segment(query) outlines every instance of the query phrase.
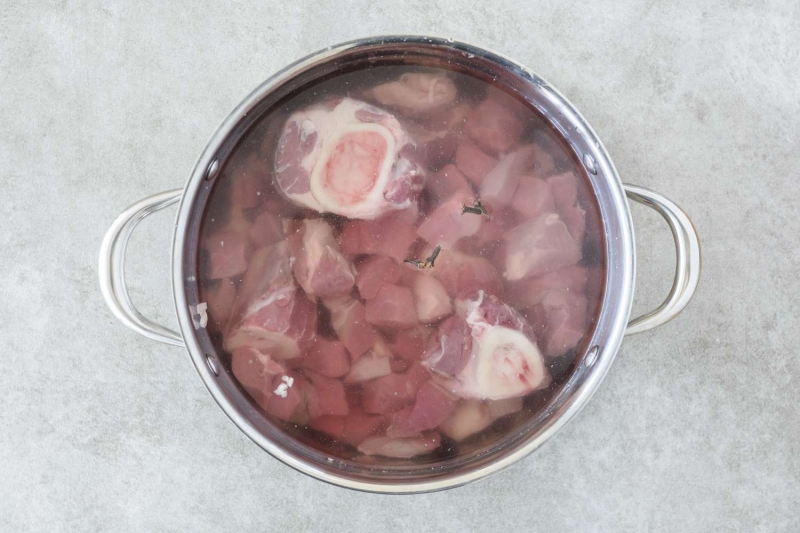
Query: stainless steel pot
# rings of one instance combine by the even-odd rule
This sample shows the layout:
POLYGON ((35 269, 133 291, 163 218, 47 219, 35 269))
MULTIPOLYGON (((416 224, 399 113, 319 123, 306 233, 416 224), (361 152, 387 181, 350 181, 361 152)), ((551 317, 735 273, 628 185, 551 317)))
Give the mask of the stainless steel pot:
POLYGON ((326 482, 358 490, 393 493, 413 493, 445 489, 480 479, 511 465, 531 453, 561 429, 580 411, 597 389, 613 361, 624 335, 647 331, 672 319, 688 304, 698 285, 701 259, 698 236, 688 216, 675 203, 646 188, 622 184, 602 143, 571 103, 554 88, 525 67, 498 54, 453 40, 410 36, 394 36, 363 39, 328 48, 292 64, 268 79, 247 97, 218 128, 203 151, 184 189, 164 192, 137 202, 118 217, 106 234, 100 252, 99 274, 102 293, 113 314, 125 325, 148 338, 178 346, 185 346, 203 382, 226 414, 255 443, 291 467, 326 482), (401 61, 442 65, 480 74, 519 94, 549 119, 583 163, 599 206, 606 237, 605 259, 607 265, 604 298, 596 328, 569 381, 546 409, 495 445, 478 453, 432 465, 374 466, 334 459, 289 437, 258 412, 218 360, 207 334, 197 321, 198 288, 196 278, 199 227, 202 213, 219 170, 238 139, 259 116, 287 94, 320 77, 366 63, 378 65, 401 61), (179 202, 172 251, 172 284, 180 332, 173 331, 142 316, 130 301, 123 273, 127 242, 137 224, 150 214, 179 202), (674 237, 677 260, 674 284, 666 300, 654 311, 629 321, 635 278, 635 256, 633 226, 626 196, 654 209, 666 219, 674 237))

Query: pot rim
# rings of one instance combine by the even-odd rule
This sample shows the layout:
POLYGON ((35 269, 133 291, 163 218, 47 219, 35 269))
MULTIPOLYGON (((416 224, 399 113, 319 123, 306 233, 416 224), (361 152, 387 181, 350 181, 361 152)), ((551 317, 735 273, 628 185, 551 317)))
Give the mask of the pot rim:
POLYGON ((436 491, 463 485, 500 471, 528 456, 569 423, 586 404, 598 388, 611 365, 622 341, 631 310, 635 277, 635 252, 632 220, 622 183, 607 152, 594 131, 573 105, 553 87, 526 67, 498 53, 450 39, 410 35, 392 35, 355 39, 311 54, 285 67, 270 77, 249 94, 226 118, 211 137, 197 161, 181 197, 175 225, 172 254, 172 285, 180 330, 194 366, 213 398, 235 425, 260 447, 285 464, 314 478, 346 488, 377 493, 416 493, 436 491), (592 356, 583 356, 584 377, 555 415, 551 417, 524 443, 493 461, 467 472, 409 482, 376 482, 353 479, 331 469, 323 469, 292 454, 259 431, 225 394, 218 383, 215 369, 198 341, 192 306, 187 295, 186 253, 193 241, 188 230, 200 189, 223 145, 240 122, 267 94, 310 67, 355 49, 393 44, 438 47, 447 47, 483 58, 537 86, 558 106, 560 115, 580 132, 584 166, 593 165, 595 172, 586 172, 596 192, 603 185, 604 197, 598 199, 606 235, 606 286, 599 319, 586 353, 598 350, 592 356))

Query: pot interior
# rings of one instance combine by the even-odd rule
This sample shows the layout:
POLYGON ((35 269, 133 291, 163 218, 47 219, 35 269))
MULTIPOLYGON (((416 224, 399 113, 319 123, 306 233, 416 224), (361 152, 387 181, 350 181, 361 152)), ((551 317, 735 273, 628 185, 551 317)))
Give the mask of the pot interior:
POLYGON ((594 157, 580 145, 593 143, 593 135, 545 82, 500 57, 460 44, 426 40, 394 40, 332 50, 293 67, 256 96, 212 152, 221 170, 196 183, 183 253, 184 291, 196 315, 190 337, 214 367, 212 394, 246 423, 248 434, 284 460, 324 479, 393 487, 460 476, 500 464, 540 436, 571 407, 589 380, 595 360, 598 383, 615 353, 591 349, 609 335, 620 303, 607 295, 621 281, 613 278, 608 265, 620 259, 604 236, 623 223, 619 210, 604 197, 618 183, 604 151, 594 157), (478 366, 488 325, 501 344, 494 366, 478 366), (444 345, 459 334, 475 345, 451 361, 444 345), (408 198, 386 200, 391 184, 407 178, 408 198), (386 174, 389 180, 377 197, 369 189, 386 174), (532 357, 527 344, 505 330, 522 333, 536 352, 532 357), (441 248, 432 266, 424 264, 437 246, 441 248), (393 402, 387 392, 409 395, 393 402), (350 130, 338 131, 349 120, 350 130))

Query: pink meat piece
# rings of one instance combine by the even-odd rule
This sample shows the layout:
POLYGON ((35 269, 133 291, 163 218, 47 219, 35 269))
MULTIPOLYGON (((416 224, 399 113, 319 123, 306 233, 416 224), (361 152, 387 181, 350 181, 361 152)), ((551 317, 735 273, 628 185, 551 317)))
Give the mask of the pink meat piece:
POLYGON ((425 350, 429 339, 435 330, 427 326, 421 326, 416 328, 401 331, 396 334, 389 347, 393 355, 392 368, 392 372, 405 372, 411 365, 420 361, 425 350))
POLYGON ((440 425, 439 430, 445 435, 451 439, 457 441, 461 441, 487 428, 494 420, 490 412, 486 402, 472 399, 461 402, 451 415, 440 425))
POLYGON ((427 189, 435 200, 440 202, 449 198, 458 192, 464 199, 474 197, 469 183, 466 178, 458 168, 452 164, 448 164, 438 172, 428 178, 427 185, 427 189))
POLYGON ((472 341, 471 330, 465 320, 461 317, 450 317, 441 324, 435 337, 431 338, 424 356, 425 365, 437 372, 451 376, 455 376, 462 371, 468 362, 472 352, 472 341))
POLYGON ((320 219, 304 219, 289 239, 290 246, 294 257, 293 272, 296 280, 307 294, 322 297, 343 296, 349 294, 355 282, 355 272, 350 262, 343 257, 340 247, 333 233, 333 228, 326 222, 320 219))
POLYGON ((521 411, 524 407, 524 402, 522 397, 511 398, 498 400, 486 400, 485 402, 492 419, 498 419, 507 415, 521 411))
POLYGON ((314 429, 331 437, 337 440, 342 440, 344 431, 345 421, 345 417, 341 416, 321 416, 321 417, 311 420, 309 426, 314 429))
POLYGON ((223 328, 227 322, 236 298, 236 288, 232 281, 228 278, 223 278, 218 285, 206 290, 205 297, 208 304, 208 312, 212 323, 219 328, 223 328))
POLYGON ((549 142, 541 143, 541 137, 536 136, 537 142, 533 143, 534 152, 533 157, 533 164, 532 169, 534 174, 540 177, 546 176, 553 172, 555 168, 555 163, 552 152, 561 150, 558 142, 553 139, 549 142), (542 144, 550 145, 549 149, 544 148, 542 144))
POLYGON ((344 223, 342 238, 342 248, 344 253, 349 256, 364 254, 381 254, 401 261, 405 259, 410 246, 417 238, 415 224, 418 215, 415 209, 390 214, 376 220, 351 220, 344 223))
POLYGON ((523 397, 516 397, 503 400, 488 400, 482 401, 471 399, 462 401, 453 413, 439 426, 439 430, 445 435, 454 440, 461 441, 485 429, 497 419, 519 411, 523 409, 523 397))
POLYGON ((372 325, 367 322, 365 306, 356 299, 349 297, 323 299, 323 303, 331 313, 331 324, 339 339, 347 349, 353 363, 373 346, 378 340, 378 335, 372 325))
POLYGON ((252 249, 247 239, 242 237, 239 233, 229 230, 222 230, 213 234, 206 239, 205 248, 209 256, 210 270, 208 274, 210 279, 228 278, 238 276, 247 270, 252 249))
POLYGON ((523 217, 528 219, 537 217, 544 213, 551 212, 555 212, 555 204, 549 182, 532 175, 525 175, 520 178, 520 183, 512 202, 513 209, 523 217))
POLYGON ((452 248, 462 238, 474 235, 479 231, 484 217, 462 213, 463 204, 470 202, 462 195, 456 194, 438 207, 420 224, 417 230, 418 235, 433 246, 438 245, 445 249, 452 248))
POLYGON ((395 438, 415 436, 426 430, 434 429, 445 420, 453 411, 457 403, 457 398, 445 390, 438 384, 431 380, 421 385, 418 391, 414 405, 395 414, 392 418, 392 422, 387 431, 387 436, 395 438))
POLYGON ((317 105, 300 110, 291 115, 285 124, 275 157, 275 182, 287 198, 296 204, 322 213, 329 212, 350 218, 363 219, 374 219, 391 210, 404 209, 416 204, 416 196, 424 184, 424 177, 417 165, 399 155, 410 140, 408 134, 393 115, 366 103, 344 98, 332 107, 332 103, 317 105))
POLYGON ((317 338, 315 343, 305 354, 303 363, 306 368, 315 371, 323 376, 331 378, 337 378, 342 377, 348 374, 350 370, 350 365, 349 356, 343 343, 337 341, 333 341, 317 338))
POLYGON ((357 446, 368 437, 375 436, 382 431, 385 421, 383 416, 366 413, 357 408, 351 408, 349 414, 344 420, 344 425, 342 433, 342 439, 352 445, 357 446))
POLYGON ((486 99, 477 106, 466 128, 467 133, 474 142, 490 153, 506 152, 518 142, 523 129, 521 118, 531 113, 523 104, 507 94, 498 90, 491 90, 486 99))
POLYGON ((223 230, 233 233, 245 241, 248 241, 250 237, 250 232, 252 224, 244 214, 242 209, 236 206, 231 209, 228 222, 224 226, 223 230))
POLYGON ((506 208, 496 209, 490 205, 485 206, 490 214, 491 218, 483 220, 481 227, 477 235, 477 243, 479 248, 502 240, 508 231, 519 224, 519 219, 513 210, 506 208))
POLYGON ((542 275, 576 263, 581 259, 581 247, 570 234, 565 224, 557 214, 551 213, 546 213, 534 219, 529 220, 511 230, 506 236, 505 278, 510 281, 518 280, 528 277, 542 275))
POLYGON ((419 117, 423 126, 431 131, 441 132, 443 131, 450 132, 460 137, 468 122, 473 112, 473 108, 467 103, 462 103, 449 107, 423 117, 419 117))
POLYGON ((365 440, 358 446, 358 450, 369 457, 375 455, 393 458, 406 459, 433 452, 441 445, 441 439, 439 433, 433 431, 426 433, 419 437, 414 437, 397 439, 393 439, 389 437, 372 437, 365 440))
POLYGON ((435 322, 451 314, 453 309, 450 297, 441 282, 432 276, 421 272, 414 274, 411 286, 418 321, 424 324, 435 322))
POLYGON ((336 416, 346 416, 349 412, 348 402, 346 401, 344 386, 340 380, 325 377, 312 371, 306 373, 311 386, 308 390, 307 401, 309 416, 313 419, 323 416, 331 415, 336 416))
POLYGON ((395 330, 411 328, 417 325, 418 321, 412 291, 406 287, 395 285, 383 284, 376 296, 366 302, 366 321, 379 328, 386 330, 395 330))
POLYGON ((265 409, 269 399, 273 394, 272 383, 275 376, 284 373, 284 368, 267 355, 253 348, 244 347, 234 350, 231 356, 231 371, 238 382, 253 399, 265 409))
POLYGON ((233 170, 231 190, 231 205, 237 207, 246 209, 256 207, 260 205, 266 197, 268 176, 270 175, 270 165, 263 159, 254 153, 249 156, 246 160, 242 162, 233 170))
POLYGON ((256 247, 263 247, 275 244, 284 239, 283 225, 279 217, 269 212, 262 212, 255 220, 249 230, 249 237, 256 247))
POLYGON ((497 208, 503 207, 511 204, 515 197, 522 175, 532 165, 533 145, 526 145, 502 156, 497 164, 485 177, 481 185, 481 200, 497 208))
POLYGON ((378 104, 393 109, 410 116, 418 115, 435 111, 454 102, 456 95, 456 88, 452 80, 442 73, 431 73, 420 72, 416 73, 405 73, 397 80, 379 85, 367 91, 368 96, 374 99, 378 104))
POLYGON ((224 348, 230 352, 239 347, 250 346, 269 354, 276 359, 288 359, 296 357, 314 343, 317 315, 316 303, 310 300, 296 285, 291 273, 288 244, 284 241, 275 245, 258 250, 253 256, 240 288, 240 297, 233 309, 224 338, 224 348))
POLYGON ((548 386, 551 380, 533 335, 533 329, 518 312, 495 297, 485 295, 481 290, 475 298, 457 302, 458 316, 466 322, 471 334, 471 351, 466 364, 454 377, 445 382, 445 388, 464 398, 501 400, 525 395, 535 390, 548 386))
POLYGON ((437 259, 432 273, 444 286, 450 296, 454 298, 462 298, 482 289, 489 294, 502 296, 504 291, 502 281, 495 267, 486 259, 482 257, 467 255, 454 250, 442 250, 437 259))
POLYGON ((455 157, 455 165, 471 182, 477 186, 481 186, 485 178, 498 164, 498 159, 486 153, 479 147, 468 140, 463 140, 456 150, 455 157))
POLYGON ((250 175, 237 178, 234 179, 231 192, 232 198, 232 203, 243 208, 250 208, 257 207, 261 203, 265 193, 266 187, 263 181, 255 176, 250 175))
POLYGON ((398 282, 403 274, 403 270, 399 264, 393 259, 389 257, 380 255, 371 255, 359 262, 356 267, 356 284, 358 288, 359 294, 363 299, 368 300, 374 298, 383 284, 394 284, 398 282))
POLYGON ((585 297, 580 294, 575 294, 565 290, 548 292, 537 307, 533 311, 534 320, 539 321, 544 324, 544 334, 540 341, 543 353, 548 357, 556 357, 562 355, 576 346, 588 331, 587 316, 588 303, 585 297))
POLYGON ((537 277, 527 278, 509 283, 509 302, 524 309, 538 305, 549 292, 554 291, 566 290, 573 294, 583 294, 586 288, 588 279, 588 273, 585 267, 573 265, 537 277))
POLYGON ((348 383, 361 383, 391 374, 391 353, 383 340, 379 339, 371 348, 356 361, 352 364, 351 369, 345 380, 348 383))
POLYGON ((295 372, 289 372, 276 375, 272 379, 271 389, 272 393, 268 400, 265 409, 268 413, 281 420, 299 423, 305 423, 309 417, 306 402, 306 398, 309 384, 301 375, 295 372))
POLYGON ((400 155, 421 168, 431 170, 438 170, 453 158, 459 141, 458 136, 449 130, 435 131, 428 130, 420 126, 409 123, 405 125, 413 141, 403 148, 400 155))
POLYGON ((580 205, 578 199, 578 179, 574 173, 570 172, 566 172, 548 178, 547 181, 550 186, 556 207, 568 229, 570 233, 577 243, 581 243, 585 234, 585 212, 580 205))
POLYGON ((362 387, 361 404, 364 412, 374 414, 386 414, 395 412, 412 403, 416 397, 419 387, 431 378, 428 372, 422 365, 414 364, 405 374, 390 374, 364 383, 362 387))

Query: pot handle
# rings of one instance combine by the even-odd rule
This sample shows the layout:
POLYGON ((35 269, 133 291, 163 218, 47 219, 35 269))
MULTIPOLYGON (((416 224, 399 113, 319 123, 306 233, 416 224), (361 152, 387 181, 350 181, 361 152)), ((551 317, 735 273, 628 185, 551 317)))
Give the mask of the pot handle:
POLYGON ((182 194, 182 189, 174 189, 145 198, 134 204, 118 216, 106 233, 100 248, 99 261, 99 279, 101 291, 106 303, 114 315, 127 327, 144 336, 157 341, 176 346, 185 346, 181 334, 146 318, 138 311, 130 299, 125 279, 125 261, 127 246, 134 229, 144 218, 179 201, 182 194))
POLYGON ((652 311, 629 321, 626 331, 626 335, 644 332, 664 324, 679 314, 691 300, 698 286, 701 268, 701 253, 698 233, 689 216, 677 205, 667 198, 649 189, 625 183, 624 187, 627 195, 630 199, 654 209, 666 220, 672 232, 676 249, 676 268, 674 281, 670 293, 661 305, 652 311))

